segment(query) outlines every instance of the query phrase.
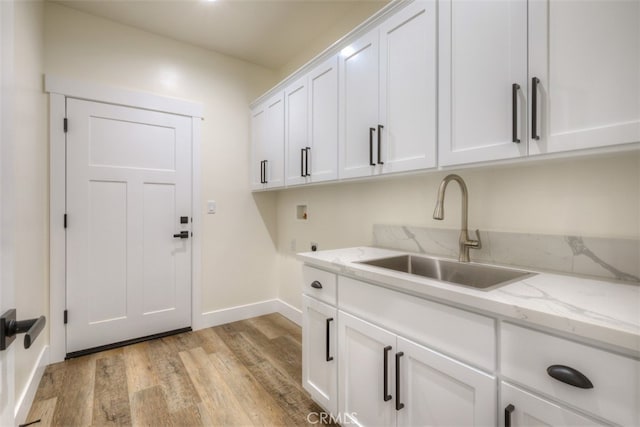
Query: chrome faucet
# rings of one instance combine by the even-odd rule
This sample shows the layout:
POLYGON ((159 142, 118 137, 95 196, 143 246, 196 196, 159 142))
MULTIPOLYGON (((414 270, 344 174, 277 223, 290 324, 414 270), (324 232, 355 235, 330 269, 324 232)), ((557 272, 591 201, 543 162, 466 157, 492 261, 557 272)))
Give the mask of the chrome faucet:
POLYGON ((476 230, 476 236, 477 240, 470 240, 468 232, 468 193, 466 185, 463 179, 459 176, 455 174, 450 174, 443 179, 439 186, 438 195, 436 206, 432 217, 437 220, 442 220, 444 217, 444 208, 443 210, 445 191, 447 186, 450 181, 455 181, 460 185, 462 196, 461 229, 459 239, 459 262, 470 262, 469 252, 469 248, 480 249, 481 245, 479 230, 476 230))

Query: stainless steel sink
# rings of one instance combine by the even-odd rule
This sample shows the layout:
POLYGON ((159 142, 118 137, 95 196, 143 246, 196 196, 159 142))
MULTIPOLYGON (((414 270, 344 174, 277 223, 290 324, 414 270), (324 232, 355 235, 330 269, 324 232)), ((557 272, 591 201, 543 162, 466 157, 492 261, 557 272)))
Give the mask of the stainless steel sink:
POLYGON ((476 264, 472 264, 434 258, 409 255, 402 255, 359 262, 363 264, 379 267, 434 279, 446 282, 485 290, 536 274, 519 270, 476 264))

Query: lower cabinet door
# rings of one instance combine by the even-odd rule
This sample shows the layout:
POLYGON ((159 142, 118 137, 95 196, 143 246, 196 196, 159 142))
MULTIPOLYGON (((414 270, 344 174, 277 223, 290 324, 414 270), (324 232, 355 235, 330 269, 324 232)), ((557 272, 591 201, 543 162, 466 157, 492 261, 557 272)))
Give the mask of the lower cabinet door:
POLYGON ((337 401, 337 360, 336 335, 337 309, 303 294, 303 301, 302 356, 303 386, 311 395, 313 399, 333 415, 337 413, 338 408, 337 401))
POLYGON ((494 377, 434 351, 400 337, 397 338, 396 367, 400 379, 399 390, 395 390, 395 397, 401 404, 397 412, 397 426, 496 426, 497 381, 494 377))
POLYGON ((394 383, 395 379, 394 368, 394 358, 396 342, 396 336, 385 330, 343 312, 339 310, 338 317, 339 377, 339 410, 343 425, 353 424, 361 426, 394 426, 396 422, 395 397, 394 383), (385 352, 387 356, 385 366, 385 352))
POLYGON ((606 425, 586 417, 564 408, 552 402, 520 389, 512 385, 502 382, 501 389, 502 394, 500 411, 501 425, 517 427, 528 426, 532 427, 536 426, 554 426, 558 427, 571 426, 581 427, 606 425))

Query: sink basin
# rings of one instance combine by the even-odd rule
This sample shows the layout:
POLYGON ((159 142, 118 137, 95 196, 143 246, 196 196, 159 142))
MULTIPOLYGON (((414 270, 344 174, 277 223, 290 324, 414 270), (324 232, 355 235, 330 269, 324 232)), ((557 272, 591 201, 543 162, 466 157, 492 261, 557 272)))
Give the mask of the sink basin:
POLYGON ((476 264, 465 263, 435 258, 407 255, 389 257, 359 262, 359 263, 430 278, 454 284, 466 286, 484 290, 518 280, 536 274, 530 272, 512 269, 476 264))

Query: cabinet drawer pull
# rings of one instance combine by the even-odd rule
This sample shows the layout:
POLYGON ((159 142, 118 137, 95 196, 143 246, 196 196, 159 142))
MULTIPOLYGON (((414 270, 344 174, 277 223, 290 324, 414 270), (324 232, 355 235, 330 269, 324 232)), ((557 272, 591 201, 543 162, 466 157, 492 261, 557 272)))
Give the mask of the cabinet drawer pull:
POLYGON ((333 360, 334 359, 330 354, 330 323, 335 319, 331 318, 327 318, 329 319, 326 319, 326 361, 328 362, 333 360))
POLYGON ((388 354, 392 347, 393 346, 386 346, 383 350, 383 359, 384 357, 383 366, 383 399, 385 402, 391 400, 392 396, 388 392, 388 354))
POLYGON ((311 283, 311 287, 317 289, 321 289, 323 288, 322 284, 318 281, 316 280, 311 283))
POLYGON ((377 148, 378 154, 378 160, 377 164, 382 165, 385 163, 381 161, 381 140, 382 130, 384 127, 384 126, 379 124, 378 127, 377 144, 378 144, 377 148))
POLYGON ((395 354, 396 367, 395 365, 396 375, 395 381, 396 391, 396 410, 398 411, 404 408, 405 406, 401 401, 400 387, 401 387, 400 379, 401 375, 400 363, 400 359, 404 354, 403 352, 399 352, 395 354))
POLYGON ((536 140, 540 140, 540 136, 537 133, 537 97, 538 85, 540 82, 539 78, 533 76, 532 81, 532 91, 531 95, 532 103, 531 128, 532 139, 536 140))
POLYGON ((374 128, 369 128, 369 152, 370 150, 369 156, 370 164, 371 166, 375 166, 375 163, 373 161, 373 131, 374 133, 376 129, 374 128))
POLYGON ((515 82, 512 86, 512 142, 516 143, 520 143, 520 139, 518 137, 517 121, 518 115, 518 92, 521 86, 515 82))
POLYGON ((304 148, 301 148, 300 168, 300 175, 301 177, 305 177, 306 176, 304 168, 304 164, 305 150, 304 148))
POLYGON ((505 408, 504 413, 504 426, 507 427, 511 427, 511 414, 515 409, 514 405, 510 404, 505 408))
POLYGON ((562 365, 552 365, 547 368, 548 375, 557 380, 572 386, 584 389, 590 389, 594 387, 592 383, 584 374, 573 368, 562 365))

